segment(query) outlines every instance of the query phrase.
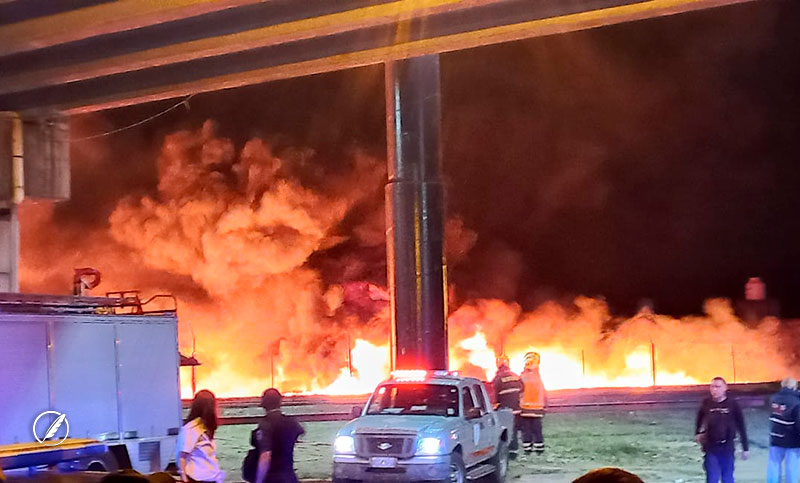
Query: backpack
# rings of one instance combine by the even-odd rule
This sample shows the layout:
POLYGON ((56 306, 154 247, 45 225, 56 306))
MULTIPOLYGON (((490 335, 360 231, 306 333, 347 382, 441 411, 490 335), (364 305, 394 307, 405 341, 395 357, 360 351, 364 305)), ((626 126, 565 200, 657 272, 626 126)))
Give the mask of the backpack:
POLYGON ((256 480, 257 474, 259 456, 259 452, 255 445, 255 432, 257 429, 251 433, 251 445, 255 446, 249 450, 242 463, 242 479, 251 483, 256 480))

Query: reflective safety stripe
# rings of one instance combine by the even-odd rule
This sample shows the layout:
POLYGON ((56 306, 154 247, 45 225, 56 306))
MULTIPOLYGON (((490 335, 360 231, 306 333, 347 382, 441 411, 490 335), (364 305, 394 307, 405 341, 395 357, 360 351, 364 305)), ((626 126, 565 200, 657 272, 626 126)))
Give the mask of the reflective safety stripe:
POLYGON ((494 450, 495 446, 492 445, 483 449, 481 449, 471 453, 474 456, 482 456, 486 455, 490 453, 494 450))
POLYGON ((509 388, 507 389, 501 390, 499 393, 500 395, 507 394, 515 392, 520 392, 520 389, 518 388, 509 388))
POLYGON ((777 418, 771 417, 770 416, 770 421, 781 424, 786 425, 793 425, 794 423, 795 422, 789 421, 785 421, 777 418))

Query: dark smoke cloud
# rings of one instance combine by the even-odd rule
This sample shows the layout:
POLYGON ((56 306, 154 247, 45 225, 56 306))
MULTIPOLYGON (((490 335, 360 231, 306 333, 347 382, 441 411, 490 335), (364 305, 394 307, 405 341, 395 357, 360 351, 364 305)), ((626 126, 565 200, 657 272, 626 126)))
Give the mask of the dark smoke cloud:
MULTIPOLYGON (((754 3, 452 54, 444 59, 445 164, 452 183, 449 193, 453 206, 483 242, 498 240, 519 253, 525 268, 519 291, 523 295, 549 286, 554 293, 604 294, 616 310, 631 313, 638 299, 651 296, 659 309, 671 313, 697 312, 706 296, 740 297, 747 277, 761 274, 791 314, 800 310, 790 294, 800 287, 796 272, 800 259, 787 240, 800 236, 800 224, 787 207, 800 203, 794 187, 800 178, 792 166, 796 157, 798 123, 789 115, 800 107, 796 86, 800 80, 800 58, 795 49, 800 8, 794 2, 754 3)), ((471 273, 456 273, 456 283, 469 284, 471 273)))

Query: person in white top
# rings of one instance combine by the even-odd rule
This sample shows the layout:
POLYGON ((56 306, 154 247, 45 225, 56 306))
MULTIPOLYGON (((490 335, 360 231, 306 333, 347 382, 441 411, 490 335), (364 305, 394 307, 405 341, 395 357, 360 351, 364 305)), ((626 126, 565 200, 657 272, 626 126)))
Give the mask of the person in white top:
POLYGON ((217 428, 217 406, 214 394, 206 389, 197 392, 191 406, 189 414, 178 435, 176 447, 176 459, 182 482, 190 483, 198 482, 223 483, 226 474, 220 469, 216 454, 216 444, 214 438, 214 434, 217 428))

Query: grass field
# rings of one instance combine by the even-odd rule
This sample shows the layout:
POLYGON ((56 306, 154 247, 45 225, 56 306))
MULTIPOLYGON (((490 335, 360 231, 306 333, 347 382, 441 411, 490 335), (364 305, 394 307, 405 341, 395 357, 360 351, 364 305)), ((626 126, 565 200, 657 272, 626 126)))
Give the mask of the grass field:
MULTIPOLYGON (((544 455, 523 457, 511 463, 508 481, 516 483, 538 482, 543 483, 569 482, 590 469, 603 466, 615 466, 624 468, 637 474, 646 482, 703 482, 702 454, 693 439, 695 410, 689 409, 668 409, 670 410, 609 411, 551 414, 545 418, 544 427, 547 450, 544 455)), ((304 423, 307 433, 296 449, 296 469, 300 479, 323 480, 331 478, 331 443, 342 422, 304 423)), ((741 483, 764 481, 767 457, 768 433, 768 413, 763 409, 746 409, 745 413, 751 445, 750 458, 742 462, 737 449, 736 480, 741 483)), ((239 481, 241 461, 249 447, 250 426, 225 426, 220 428, 217 439, 219 459, 228 476, 228 481, 239 481)))

